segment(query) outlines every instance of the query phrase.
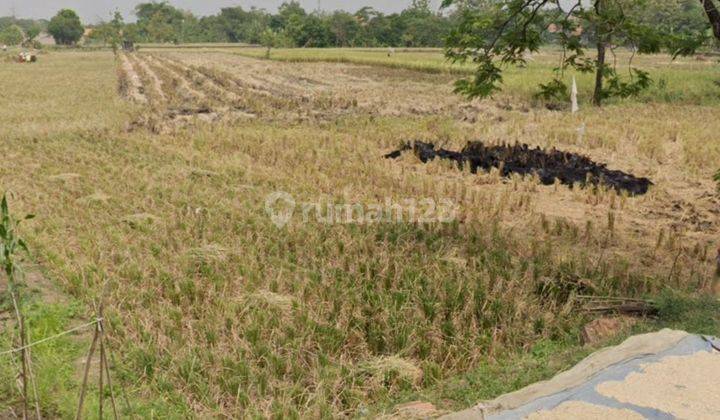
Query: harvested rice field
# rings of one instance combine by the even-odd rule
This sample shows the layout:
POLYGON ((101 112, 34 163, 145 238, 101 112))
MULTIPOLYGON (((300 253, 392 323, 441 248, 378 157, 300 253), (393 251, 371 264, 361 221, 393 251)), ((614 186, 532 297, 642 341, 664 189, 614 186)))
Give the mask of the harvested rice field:
MULTIPOLYGON (((584 99, 592 86, 580 77, 581 112, 549 108, 531 97, 528 85, 543 78, 549 66, 543 51, 529 67, 506 74, 507 90, 489 99, 469 101, 453 93, 453 84, 463 71, 433 71, 415 66, 323 57, 308 49, 305 60, 278 49, 268 61, 251 49, 143 48, 133 53, 51 51, 18 71, 18 64, 1 62, 0 137, 3 147, 0 183, 14 214, 35 214, 19 230, 31 251, 22 264, 31 275, 28 322, 31 340, 58 333, 93 319, 102 303, 113 389, 123 416, 167 418, 262 417, 318 418, 391 416, 410 401, 432 402, 435 415, 458 410, 550 376, 580 360, 592 350, 632 334, 670 326, 707 334, 720 334, 717 267, 720 199, 713 175, 720 166, 717 64, 688 58, 672 63, 667 56, 644 57, 641 65, 665 78, 665 90, 595 108, 584 99), (437 150, 463 151, 469 143, 505 147, 503 153, 542 148, 560 165, 581 161, 647 181, 639 193, 580 176, 546 178, 540 170, 511 170, 509 156, 475 170, 455 159, 426 159, 410 145, 431 143, 437 150), (593 345, 582 342, 583 327, 597 318, 622 313, 628 302, 652 306, 652 310, 632 310, 633 325, 593 345)), ((38 392, 46 417, 72 417, 76 412, 82 365, 93 335, 86 333, 33 348, 38 392)), ((1 363, 0 394, 16 392, 14 364, 1 363)), ((88 385, 87 413, 97 412, 98 386, 95 379, 88 385)), ((11 333, 0 329, 0 349, 11 346, 11 333)), ((439 50, 419 53, 444 66, 439 50)), ((413 62, 412 52, 399 52, 391 60, 413 62)), ((525 158, 513 154, 512 164, 522 166, 525 158)), ((16 404, 8 397, 0 413, 16 404)), ((346 50, 348 56, 377 53, 346 50)))

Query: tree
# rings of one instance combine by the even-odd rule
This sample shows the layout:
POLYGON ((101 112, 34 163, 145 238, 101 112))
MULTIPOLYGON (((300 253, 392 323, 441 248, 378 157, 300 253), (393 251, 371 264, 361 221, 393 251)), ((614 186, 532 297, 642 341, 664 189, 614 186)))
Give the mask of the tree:
POLYGON ((90 36, 91 40, 102 42, 103 44, 111 46, 114 52, 117 52, 118 48, 122 46, 127 42, 134 43, 136 39, 132 38, 132 31, 130 31, 131 25, 125 25, 123 15, 117 10, 113 14, 113 19, 109 22, 104 22, 97 25, 90 36))
POLYGON ((20 19, 13 17, 8 16, 4 17, 0 17, 0 33, 9 26, 16 25, 22 29, 26 34, 34 27, 39 27, 41 31, 47 27, 47 21, 40 19, 41 20, 25 19, 20 19))
MULTIPOLYGON (((659 28, 643 22, 638 16, 648 5, 648 0, 576 0, 572 2, 557 0, 499 0, 490 3, 490 14, 486 3, 482 10, 466 3, 457 26, 448 38, 446 56, 455 61, 472 61, 478 66, 473 79, 457 81, 456 90, 470 97, 485 97, 498 90, 502 79, 502 66, 525 64, 525 53, 537 51, 543 42, 543 35, 551 31, 564 50, 554 79, 540 87, 540 96, 547 98, 563 96, 567 93, 567 87, 561 77, 566 69, 571 68, 581 72, 595 72, 594 104, 601 105, 604 99, 614 96, 625 97, 635 95, 652 84, 649 74, 639 69, 630 67, 630 80, 623 80, 606 61, 608 49, 618 45, 624 45, 640 53, 655 53, 666 47, 674 55, 687 53, 696 47, 697 40, 660 32, 659 28), (586 43, 593 44, 597 52, 596 59, 589 58, 586 54, 586 43)), ((456 4, 459 0, 443 0, 443 8, 456 4)))
POLYGON ((0 44, 9 45, 19 45, 23 42, 24 38, 23 32, 19 26, 15 25, 12 25, 7 27, 0 32, 0 44))
POLYGON ((701 34, 709 29, 708 22, 703 11, 701 3, 697 0, 648 0, 647 7, 637 11, 639 13, 634 18, 638 19, 644 23, 661 29, 662 33, 668 33, 675 34, 680 33, 691 34, 701 34))
POLYGON ((711 26, 716 39, 720 40, 720 12, 712 0, 700 0, 703 9, 711 26))
POLYGON ((48 31, 55 40, 56 43, 60 45, 72 45, 78 42, 84 34, 84 28, 79 17, 72 9, 61 9, 51 20, 48 26, 48 31))
POLYGON ((268 27, 261 35, 261 43, 266 49, 265 59, 269 59, 271 54, 271 49, 277 47, 278 43, 278 34, 268 27))
POLYGON ((346 12, 341 11, 337 11, 329 16, 329 26, 335 46, 346 47, 353 47, 359 44, 362 40, 362 28, 358 17, 346 12))
POLYGON ((26 42, 30 43, 34 41, 36 37, 40 34, 42 30, 41 26, 37 24, 34 24, 30 26, 25 30, 26 42))
POLYGON ((401 13, 407 16, 419 18, 425 18, 429 17, 433 14, 431 9, 429 0, 413 0, 410 6, 401 13))
POLYGON ((177 43, 179 39, 178 34, 171 22, 167 21, 163 15, 159 13, 153 15, 145 25, 144 30, 150 40, 163 43, 168 42, 177 43))
POLYGON ((411 7, 401 13, 400 19, 404 21, 402 25, 403 33, 401 37, 405 46, 410 47, 420 47, 424 46, 439 47, 444 46, 444 40, 448 33, 449 26, 447 20, 442 16, 434 14, 430 9, 426 0, 420 1, 416 0, 411 7))
POLYGON ((137 17, 137 25, 143 38, 148 41, 155 42, 170 42, 177 43, 182 41, 183 26, 186 20, 187 14, 165 2, 154 3, 144 3, 138 4, 135 8, 135 14, 137 17))
POLYGON ((123 47, 125 47, 125 44, 129 44, 131 46, 140 41, 141 37, 140 36, 140 29, 136 23, 132 23, 130 24, 126 24, 123 29, 122 33, 123 37, 122 36, 123 42, 123 47))
POLYGON ((369 8, 365 9, 361 9, 356 15, 360 17, 365 32, 366 46, 398 46, 402 45, 405 32, 407 31, 408 19, 403 18, 400 14, 385 15, 372 9, 369 8))
POLYGON ((266 29, 270 24, 270 19, 268 14, 263 10, 252 8, 247 12, 241 7, 232 7, 230 8, 222 8, 219 17, 219 22, 229 41, 234 42, 259 43, 266 29))
POLYGON ((283 25, 287 24, 291 17, 296 16, 305 17, 307 13, 297 0, 293 0, 289 2, 285 2, 280 6, 278 10, 278 14, 279 22, 283 25))

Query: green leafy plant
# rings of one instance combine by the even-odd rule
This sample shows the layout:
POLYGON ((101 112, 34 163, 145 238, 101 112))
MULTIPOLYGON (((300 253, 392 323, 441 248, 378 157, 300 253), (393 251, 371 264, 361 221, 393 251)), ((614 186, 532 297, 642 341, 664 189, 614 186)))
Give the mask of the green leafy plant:
POLYGON ((278 42, 278 34, 274 31, 268 27, 261 35, 261 44, 266 48, 265 59, 269 59, 271 55, 271 50, 277 46, 278 42))
POLYGON ((630 81, 623 81, 614 69, 608 68, 605 77, 607 83, 602 92, 604 98, 615 97, 626 98, 639 95, 644 90, 651 86, 653 82, 648 72, 643 71, 639 69, 633 68, 631 70, 631 77, 630 81))
POLYGON ((22 43, 24 38, 22 30, 19 26, 15 25, 10 25, 2 30, 0 33, 0 43, 13 46, 18 45, 22 43))
POLYGON ((546 84, 539 84, 540 91, 535 94, 535 98, 540 99, 547 101, 551 101, 555 100, 560 101, 565 101, 569 98, 569 94, 567 85, 562 81, 558 79, 554 79, 546 84))
POLYGON ((718 171, 714 174, 713 179, 717 184, 717 188, 719 193, 720 191, 720 169, 718 169, 718 171))
MULTIPOLYGON (((19 237, 17 233, 18 227, 22 221, 32 219, 34 215, 27 215, 21 220, 15 219, 10 212, 6 193, 0 202, 0 264, 6 276, 8 283, 8 290, 14 309, 17 321, 17 327, 20 336, 21 370, 21 375, 24 410, 24 418, 28 418, 28 407, 29 403, 28 392, 28 382, 32 382, 35 391, 35 385, 32 376, 31 363, 29 353, 26 348, 27 342, 27 333, 23 315, 21 298, 18 290, 21 283, 21 277, 16 260, 17 255, 20 251, 29 252, 28 248, 24 240, 19 237)), ((36 407, 39 416, 39 409, 36 403, 36 407)))
POLYGON ((17 252, 22 251, 29 252, 28 248, 24 240, 18 237, 17 230, 22 221, 34 218, 34 215, 27 215, 21 220, 17 220, 11 215, 6 194, 4 194, 0 203, 0 265, 8 278, 9 284, 11 289, 18 284, 14 283, 18 280, 16 258, 17 252))

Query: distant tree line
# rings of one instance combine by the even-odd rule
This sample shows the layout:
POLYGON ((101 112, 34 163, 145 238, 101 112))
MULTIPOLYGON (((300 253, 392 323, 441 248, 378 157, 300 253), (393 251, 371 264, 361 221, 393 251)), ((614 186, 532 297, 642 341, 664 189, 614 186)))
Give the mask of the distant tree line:
MULTIPOLYGON (((190 12, 178 9, 167 2, 152 2, 138 4, 134 10, 137 22, 123 24, 125 37, 137 42, 162 43, 188 43, 221 42, 258 44, 267 43, 268 35, 272 36, 275 46, 294 47, 383 47, 387 46, 422 47, 441 47, 452 25, 453 14, 442 14, 432 9, 429 0, 413 0, 410 6, 400 13, 384 14, 370 7, 364 7, 353 13, 342 11, 327 12, 306 10, 296 1, 289 1, 282 4, 276 13, 271 13, 263 9, 235 7, 222 8, 217 15, 198 17, 190 12)), ((95 39, 102 40, 109 36, 122 18, 116 14, 112 21, 97 25, 95 39)))
POLYGON ((48 21, 43 20, 19 19, 12 17, 0 17, 0 44, 12 46, 32 42, 41 32, 47 28, 48 21))
MULTIPOLYGON (((216 15, 198 17, 190 12, 176 8, 166 1, 140 3, 134 8, 135 22, 127 22, 119 12, 115 12, 111 20, 89 26, 93 29, 87 41, 119 46, 123 41, 153 43, 193 43, 216 42, 260 44, 270 47, 443 47, 448 36, 466 21, 469 13, 482 17, 476 32, 489 23, 482 21, 493 18, 499 5, 506 4, 507 0, 460 0, 449 2, 454 6, 439 11, 433 10, 429 0, 413 0, 407 8, 399 13, 385 14, 370 7, 364 7, 354 12, 340 11, 330 12, 305 10, 296 0, 290 0, 283 3, 274 14, 264 9, 235 7, 222 8, 216 15)), ((667 34, 682 33, 700 33, 708 30, 708 17, 716 16, 717 24, 712 27, 720 33, 720 14, 712 7, 715 0, 644 0, 645 7, 635 7, 633 13, 638 13, 633 19, 667 34)), ((81 41, 85 27, 73 10, 62 9, 50 21, 0 17, 0 43, 15 45, 33 39, 42 31, 50 33, 58 44, 71 45, 81 41)), ((541 33, 540 43, 558 43, 559 32, 540 30, 541 25, 550 26, 554 15, 550 6, 537 9, 531 27, 526 28, 541 33)), ((582 34, 582 41, 589 41, 592 36, 592 28, 587 27, 582 34)), ((560 0, 546 0, 549 5, 560 0)))
POLYGON ((49 21, 42 19, 37 20, 29 19, 20 19, 13 17, 0 17, 0 44, 12 46, 18 45, 22 45, 26 47, 41 47, 35 40, 41 33, 45 31, 50 34, 58 45, 73 45, 80 41, 84 34, 85 28, 76 12, 70 9, 62 9, 49 21))

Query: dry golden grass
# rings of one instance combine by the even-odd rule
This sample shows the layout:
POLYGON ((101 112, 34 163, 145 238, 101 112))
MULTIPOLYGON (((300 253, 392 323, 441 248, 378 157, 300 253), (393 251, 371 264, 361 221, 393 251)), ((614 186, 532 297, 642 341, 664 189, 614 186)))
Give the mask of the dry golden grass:
POLYGON ((509 352, 525 351, 546 340, 574 340, 584 319, 569 296, 575 293, 633 296, 653 295, 669 286, 679 290, 711 291, 718 198, 709 176, 720 164, 716 107, 631 101, 574 115, 544 110, 512 94, 467 104, 451 94, 452 76, 341 64, 258 61, 230 54, 154 53, 130 57, 149 106, 122 102, 117 95, 116 63, 110 54, 53 53, 28 68, 2 64, 0 75, 13 86, 4 96, 0 116, 15 123, 0 127, 5 156, 0 172, 0 187, 14 192, 17 211, 38 214, 26 230, 39 261, 66 292, 89 304, 108 280, 111 287, 106 309, 119 378, 157 415, 330 417, 370 412, 403 394, 420 391, 509 352), (423 165, 408 155, 395 163, 380 157, 407 139, 429 139, 457 148, 470 138, 493 142, 523 142, 585 153, 616 168, 652 178, 656 185, 647 196, 628 198, 611 192, 540 186, 534 179, 501 180, 496 173, 473 175, 440 163, 423 165), (459 208, 459 220, 449 224, 331 225, 294 219, 283 229, 274 226, 264 209, 266 196, 275 191, 289 192, 298 202, 371 203, 409 198, 451 199, 459 208))
POLYGON ((114 76, 115 72, 112 53, 79 53, 41 55, 38 63, 25 65, 9 62, 0 63, 0 77, 7 82, 3 84, 3 94, 0 98, 3 120, 1 131, 3 138, 12 137, 26 137, 55 135, 86 130, 116 130, 127 118, 125 113, 128 107, 117 94, 117 83, 114 76), (111 73, 110 77, 97 77, 107 72, 111 73))

